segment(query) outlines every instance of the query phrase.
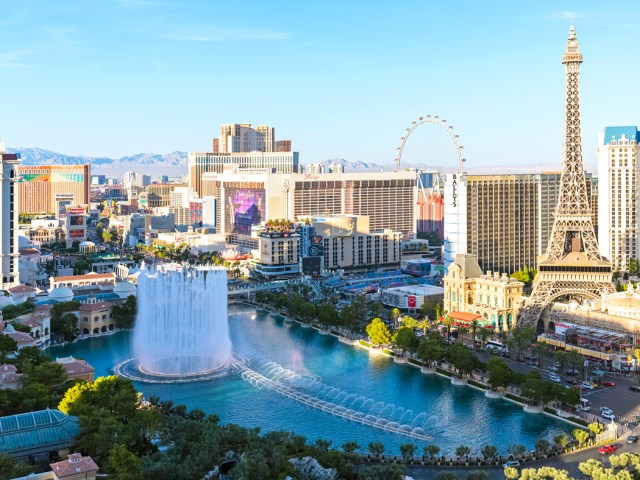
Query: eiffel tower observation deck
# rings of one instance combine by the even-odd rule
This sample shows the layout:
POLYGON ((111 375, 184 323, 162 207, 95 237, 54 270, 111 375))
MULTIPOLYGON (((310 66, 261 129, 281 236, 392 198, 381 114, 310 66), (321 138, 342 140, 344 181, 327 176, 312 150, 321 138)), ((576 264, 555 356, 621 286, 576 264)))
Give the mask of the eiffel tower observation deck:
POLYGON ((592 221, 591 210, 586 190, 582 151, 579 100, 579 68, 583 58, 580 52, 574 26, 572 24, 562 62, 566 69, 566 94, 563 162, 558 202, 555 213, 553 226, 546 253, 538 258, 538 273, 534 280, 531 294, 520 313, 518 324, 522 326, 542 327, 541 318, 544 309, 561 297, 575 297, 593 299, 599 299, 605 294, 616 292, 612 282, 612 263, 600 254, 592 221))

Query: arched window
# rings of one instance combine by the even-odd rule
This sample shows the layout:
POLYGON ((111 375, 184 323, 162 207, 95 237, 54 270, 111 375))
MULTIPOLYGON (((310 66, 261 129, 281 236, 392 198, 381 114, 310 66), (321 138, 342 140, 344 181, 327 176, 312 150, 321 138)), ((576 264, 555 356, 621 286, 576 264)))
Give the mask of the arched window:
POLYGON ((467 298, 467 303, 469 304, 473 303, 473 300, 471 292, 469 292, 467 298))
POLYGON ((491 316, 491 323, 495 328, 496 324, 496 316, 497 315, 493 314, 491 316))
POLYGON ((508 307, 509 309, 513 308, 513 300, 514 299, 510 298, 508 300, 508 307))
POLYGON ((513 317, 511 313, 508 313, 507 318, 507 325, 510 330, 512 327, 512 321, 513 317))
POLYGON ((458 301, 457 300, 457 296, 455 291, 454 290, 451 294, 452 298, 450 299, 454 302, 458 301))
POLYGON ((500 330, 504 329, 503 328, 504 322, 504 315, 500 314, 498 318, 498 325, 500 330))

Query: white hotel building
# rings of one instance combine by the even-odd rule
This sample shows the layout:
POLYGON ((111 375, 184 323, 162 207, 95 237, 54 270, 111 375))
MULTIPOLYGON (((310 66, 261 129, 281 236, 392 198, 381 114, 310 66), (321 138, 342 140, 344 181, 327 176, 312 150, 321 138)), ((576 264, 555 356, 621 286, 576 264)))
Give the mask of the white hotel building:
POLYGON ((640 259, 640 243, 638 223, 639 193, 639 166, 638 162, 640 133, 636 126, 623 126, 619 127, 606 127, 599 137, 597 152, 599 184, 598 217, 598 241, 601 254, 612 262, 614 271, 628 271, 630 258, 640 259))

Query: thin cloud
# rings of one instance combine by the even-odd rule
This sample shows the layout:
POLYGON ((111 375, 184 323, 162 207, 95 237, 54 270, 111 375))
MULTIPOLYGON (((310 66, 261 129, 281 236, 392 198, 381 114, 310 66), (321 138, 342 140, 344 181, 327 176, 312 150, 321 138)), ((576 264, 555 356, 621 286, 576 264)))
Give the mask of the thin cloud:
POLYGON ((192 31, 184 32, 175 32, 166 36, 165 39, 173 41, 184 42, 214 42, 237 41, 270 41, 287 39, 288 35, 283 32, 262 30, 244 29, 222 29, 206 30, 206 29, 201 32, 192 31))
POLYGON ((127 7, 142 7, 159 6, 161 3, 151 0, 113 0, 122 6, 127 7))
POLYGON ((573 22, 574 20, 584 18, 575 12, 571 11, 563 11, 561 12, 556 12, 546 16, 543 18, 550 20, 569 20, 573 22))
POLYGON ((6 53, 0 54, 0 68, 9 69, 15 69, 24 68, 28 66, 20 60, 20 54, 13 52, 8 52, 6 53))

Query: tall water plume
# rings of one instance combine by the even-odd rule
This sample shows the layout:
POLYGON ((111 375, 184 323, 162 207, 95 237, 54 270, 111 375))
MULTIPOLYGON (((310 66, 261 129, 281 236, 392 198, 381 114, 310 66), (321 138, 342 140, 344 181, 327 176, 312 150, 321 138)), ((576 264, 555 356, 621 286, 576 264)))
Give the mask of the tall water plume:
POLYGON ((143 271, 138 280, 138 310, 134 332, 133 349, 138 360, 140 370, 153 374, 181 376, 211 371, 230 363, 232 353, 227 314, 227 277, 225 268, 201 267, 195 268, 143 271))

